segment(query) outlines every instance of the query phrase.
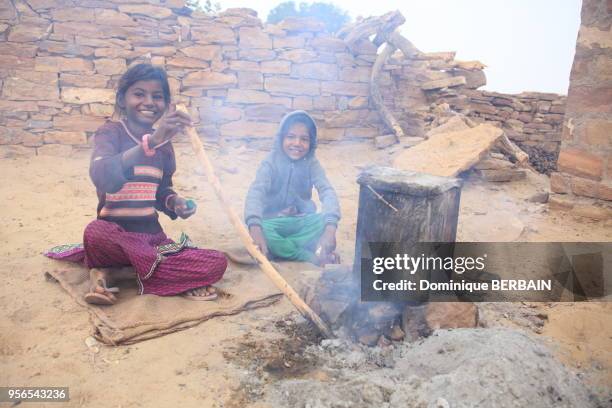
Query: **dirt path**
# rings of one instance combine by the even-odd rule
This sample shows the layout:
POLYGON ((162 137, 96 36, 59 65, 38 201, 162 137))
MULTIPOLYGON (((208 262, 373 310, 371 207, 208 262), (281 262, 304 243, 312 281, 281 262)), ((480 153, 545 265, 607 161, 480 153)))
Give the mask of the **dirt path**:
MULTIPOLYGON (((2 288, 0 292, 0 385, 25 386, 70 386, 71 401, 67 406, 105 407, 174 406, 178 400, 182 406, 202 406, 219 407, 257 400, 257 395, 250 399, 236 399, 246 391, 241 383, 245 368, 225 357, 247 335, 256 343, 264 344, 284 335, 278 324, 289 316, 295 320, 295 312, 285 299, 273 307, 212 320, 188 330, 134 345, 114 348, 101 346, 96 354, 84 342, 90 334, 89 318, 86 312, 72 301, 59 286, 44 279, 43 271, 59 265, 39 255, 42 251, 55 244, 80 241, 83 228, 95 215, 96 197, 87 175, 89 152, 83 151, 64 159, 45 157, 0 160, 0 172, 5 180, 0 186, 0 244, 2 288)), ((464 186, 458 236, 460 240, 523 240, 612 241, 612 225, 548 213, 544 205, 524 201, 536 192, 546 189, 546 179, 533 174, 528 180, 504 185, 469 182, 464 186)), ((610 384, 612 337, 609 309, 600 304, 558 305, 544 307, 549 317, 542 334, 550 337, 563 361, 580 370, 595 384, 610 384)), ((235 246, 240 243, 222 213, 212 191, 199 171, 189 149, 180 145, 177 149, 178 171, 175 178, 176 190, 198 201, 198 214, 190 221, 162 221, 167 234, 175 238, 184 229, 198 245, 205 247, 235 246)), ((353 252, 358 189, 355 180, 360 166, 371 163, 386 164, 391 162, 391 155, 356 143, 335 146, 321 145, 319 156, 338 192, 344 215, 338 235, 339 251, 344 261, 351 262, 353 252)), ((236 209, 242 210, 243 199, 257 164, 266 152, 229 147, 226 153, 215 152, 212 159, 219 165, 218 172, 236 209)), ((299 270, 285 272, 293 282, 299 280, 299 270)), ((266 278, 258 274, 253 284, 266 278)))

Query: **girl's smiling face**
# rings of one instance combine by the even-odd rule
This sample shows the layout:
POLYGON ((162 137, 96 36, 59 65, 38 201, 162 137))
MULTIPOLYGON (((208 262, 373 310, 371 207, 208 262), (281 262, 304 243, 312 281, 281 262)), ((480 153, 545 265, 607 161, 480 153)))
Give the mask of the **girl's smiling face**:
POLYGON ((161 83, 157 80, 142 80, 136 82, 127 89, 123 98, 123 103, 128 122, 143 128, 151 128, 154 123, 161 118, 167 107, 161 83))
POLYGON ((282 142, 282 147, 285 154, 293 160, 298 160, 303 158, 310 151, 310 137, 307 125, 301 122, 297 122, 290 126, 282 142))

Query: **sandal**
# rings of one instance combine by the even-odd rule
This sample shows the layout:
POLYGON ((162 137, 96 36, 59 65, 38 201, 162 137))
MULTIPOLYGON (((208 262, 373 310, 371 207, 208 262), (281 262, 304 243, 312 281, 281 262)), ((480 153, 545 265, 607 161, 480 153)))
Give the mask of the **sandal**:
POLYGON ((119 288, 115 287, 108 287, 106 280, 106 273, 100 269, 92 268, 90 271, 90 292, 84 295, 84 299, 86 303, 98 305, 112 305, 116 303, 117 299, 113 293, 119 292, 119 288))
POLYGON ((185 299, 196 301, 210 301, 214 300, 218 298, 218 294, 216 290, 213 286, 203 286, 205 287, 195 288, 187 291, 181 294, 185 299), (204 294, 201 292, 204 291, 204 294))

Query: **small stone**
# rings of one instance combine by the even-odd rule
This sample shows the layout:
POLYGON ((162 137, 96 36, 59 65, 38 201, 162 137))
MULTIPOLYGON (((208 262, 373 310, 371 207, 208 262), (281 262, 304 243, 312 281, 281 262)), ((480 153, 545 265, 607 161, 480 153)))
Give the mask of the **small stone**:
POLYGON ((434 408, 450 408, 450 406, 449 402, 445 399, 441 397, 439 397, 435 402, 435 403, 429 405, 429 407, 434 408))
POLYGON ((90 336, 85 339, 85 343, 88 348, 90 348, 98 345, 98 341, 94 338, 90 336))
POLYGON ((281 77, 269 77, 264 80, 264 87, 268 92, 288 94, 297 96, 301 95, 318 96, 320 93, 319 81, 304 79, 300 80, 281 77))
POLYGON ((433 330, 455 328, 470 328, 477 327, 478 323, 478 310, 475 304, 468 302, 430 302, 427 306, 425 312, 425 319, 429 328, 433 330))
POLYGON ((3 98, 9 100, 45 100, 54 101, 58 100, 59 96, 57 84, 49 83, 44 84, 37 81, 32 81, 15 77, 10 77, 5 80, 2 95, 3 98))
POLYGON ((95 69, 98 74, 107 75, 119 75, 127 70, 127 66, 125 60, 121 59, 96 59, 94 61, 95 69))
POLYGON ((193 58, 202 59, 200 60, 210 61, 215 59, 219 59, 221 55, 221 47, 217 45, 195 45, 180 49, 180 51, 188 57, 193 58))
POLYGON ((427 132, 426 136, 429 138, 436 134, 457 131, 465 130, 471 128, 467 124, 465 120, 460 116, 453 116, 441 125, 434 128, 427 132))
POLYGON ((528 199, 529 202, 536 203, 547 203, 549 198, 549 193, 547 192, 540 192, 533 195, 529 198, 528 199))
POLYGON ((376 136, 374 139, 376 148, 381 149, 388 147, 396 143, 397 143, 397 138, 395 134, 386 134, 388 135, 376 136))
POLYGON ((73 58, 54 56, 38 56, 35 60, 35 71, 54 72, 89 72, 93 71, 93 65, 91 61, 80 58, 73 58))
POLYGON ((287 61, 263 61, 261 64, 261 72, 265 74, 289 74, 291 71, 291 63, 287 61))
POLYGON ((398 325, 394 325, 391 330, 389 334, 390 339, 394 341, 400 341, 404 339, 405 335, 404 331, 398 325))
POLYGON ((392 345, 391 341, 385 337, 386 336, 381 335, 378 340, 378 341, 376 345, 381 348, 384 348, 392 345))
POLYGON ((227 101, 232 103, 249 104, 266 104, 271 102, 270 95, 262 91, 252 90, 229 89, 227 97, 227 101))
POLYGON ((27 42, 34 42, 40 40, 48 31, 50 27, 49 25, 41 25, 20 24, 13 26, 8 36, 8 41, 13 42, 18 42, 22 43, 27 42))
POLYGON ((421 89, 426 90, 433 90, 445 88, 450 87, 454 87, 467 84, 465 77, 459 76, 443 79, 426 82, 421 85, 421 89))
POLYGON ((318 369, 307 374, 308 378, 312 378, 314 380, 321 382, 325 382, 330 381, 330 376, 325 371, 318 369))
POLYGON ((276 25, 281 29, 288 31, 294 31, 305 32, 309 31, 314 32, 319 32, 324 30, 324 23, 314 18, 306 17, 288 17, 283 20, 276 25))
POLYGON ((474 166, 475 169, 480 170, 500 170, 511 169, 515 167, 515 165, 504 158, 502 160, 490 157, 486 157, 483 159, 474 166))
POLYGON ((343 346, 342 340, 338 339, 323 339, 321 342, 321 346, 326 349, 337 349, 343 346))
POLYGON ((367 333, 369 334, 360 335, 358 339, 359 343, 370 346, 377 344, 379 337, 380 336, 376 333, 367 333))
POLYGON ((239 47, 247 49, 272 49, 272 41, 269 35, 261 30, 261 28, 257 27, 241 27, 239 31, 239 47))
POLYGON ((197 87, 201 87, 205 89, 211 89, 228 88, 237 83, 237 79, 235 75, 215 72, 196 71, 188 74, 183 80, 183 86, 188 87, 192 86, 197 87))
POLYGON ((370 93, 369 88, 369 84, 365 83, 361 83, 340 81, 323 81, 321 84, 321 92, 326 93, 341 95, 352 96, 362 96, 367 97, 370 93))
POLYGON ((61 92, 61 100, 67 103, 77 104, 100 103, 113 104, 115 100, 115 92, 111 89, 72 87, 64 87, 61 92))
POLYGON ((317 61, 318 55, 314 52, 309 50, 301 49, 294 49, 281 53, 280 58, 282 60, 288 60, 292 62, 299 63, 304 63, 313 61, 317 61))
POLYGON ((29 157, 36 155, 36 149, 32 147, 33 148, 26 147, 19 145, 0 145, 0 158, 29 157))
POLYGON ((191 35, 193 40, 198 43, 207 44, 215 43, 216 44, 236 44, 236 36, 233 30, 228 26, 221 24, 208 24, 205 26, 197 26, 191 27, 191 35))
POLYGON ((526 178, 526 170, 506 169, 491 169, 489 170, 475 170, 475 172, 478 176, 484 180, 491 182, 505 182, 518 180, 526 178))
POLYGON ((416 145, 426 140, 425 138, 413 136, 409 136, 402 138, 401 142, 402 142, 403 147, 411 147, 416 145))
POLYGON ((126 4, 124 5, 119 5, 119 10, 121 13, 132 14, 138 14, 143 15, 157 19, 161 19, 172 16, 172 11, 168 8, 150 5, 140 4, 126 4))

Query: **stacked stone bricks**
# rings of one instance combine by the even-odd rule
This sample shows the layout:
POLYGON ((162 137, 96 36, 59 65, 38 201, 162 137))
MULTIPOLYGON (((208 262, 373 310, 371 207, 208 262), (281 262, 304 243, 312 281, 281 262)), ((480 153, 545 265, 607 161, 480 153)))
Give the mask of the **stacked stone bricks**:
POLYGON ((581 24, 576 47, 576 52, 570 79, 562 146, 558 162, 558 172, 551 175, 551 190, 557 194, 552 199, 551 203, 558 207, 583 215, 599 218, 612 218, 612 48, 612 2, 603 0, 584 0, 582 5, 581 24))
POLYGON ((431 105, 448 104, 452 110, 464 114, 478 122, 486 122, 503 128, 508 137, 529 153, 533 164, 539 170, 547 173, 554 169, 561 143, 561 131, 565 106, 565 97, 556 94, 529 92, 513 95, 485 91, 476 89, 486 84, 486 80, 483 70, 484 66, 476 61, 467 62, 454 60, 454 53, 432 53, 413 60, 394 59, 387 67, 392 75, 394 85, 385 89, 386 103, 394 105, 396 115, 402 118, 402 126, 410 133, 418 136, 433 118, 429 113, 431 105))
POLYGON ((200 119, 200 133, 206 138, 217 140, 272 138, 281 117, 290 110, 303 109, 311 111, 321 126, 321 138, 337 140, 345 137, 370 138, 381 133, 382 125, 377 113, 368 106, 368 74, 376 49, 367 49, 365 55, 349 53, 342 41, 322 32, 322 23, 311 20, 288 19, 278 25, 263 26, 252 10, 232 9, 214 17, 184 8, 182 0, 170 0, 156 4, 135 4, 129 0, 100 1, 30 0, 0 0, 0 30, 2 34, 0 71, 2 91, 0 101, 1 123, 0 144, 5 154, 44 152, 68 153, 69 146, 85 146, 89 136, 112 114, 116 81, 131 63, 146 60, 165 67, 171 79, 171 88, 176 100, 187 104, 195 117, 200 119))
MULTIPOLYGON (((133 62, 148 61, 165 67, 169 75, 174 99, 187 105, 199 123, 198 130, 203 137, 212 142, 260 140, 269 145, 281 117, 290 110, 303 109, 311 112, 319 124, 322 141, 360 139, 371 143, 372 137, 388 133, 369 97, 369 80, 378 49, 367 40, 349 50, 342 41, 324 32, 322 22, 306 19, 288 19, 276 25, 264 25, 251 9, 229 9, 215 16, 189 10, 181 0, 0 0, 0 156, 43 154, 69 155, 73 147, 86 147, 92 134, 113 112, 114 91, 118 78, 133 62)), ((385 102, 398 118, 408 136, 420 136, 431 121, 431 105, 447 101, 455 109, 477 119, 501 123, 516 141, 556 153, 564 98, 543 94, 501 95, 476 90, 486 82, 481 66, 455 61, 453 53, 440 53, 412 59, 394 58, 386 65, 379 80, 385 102)))

